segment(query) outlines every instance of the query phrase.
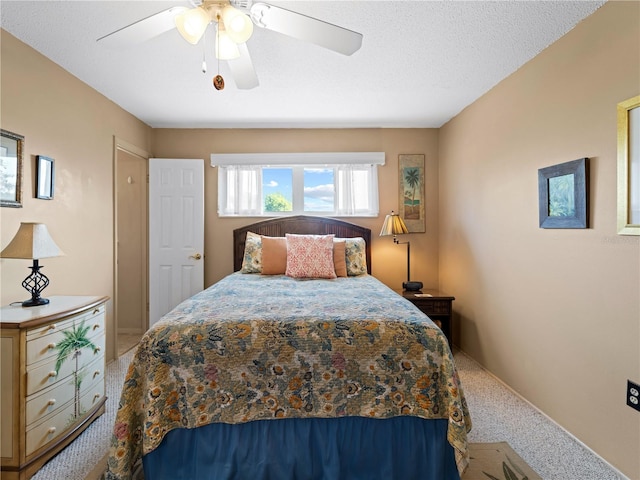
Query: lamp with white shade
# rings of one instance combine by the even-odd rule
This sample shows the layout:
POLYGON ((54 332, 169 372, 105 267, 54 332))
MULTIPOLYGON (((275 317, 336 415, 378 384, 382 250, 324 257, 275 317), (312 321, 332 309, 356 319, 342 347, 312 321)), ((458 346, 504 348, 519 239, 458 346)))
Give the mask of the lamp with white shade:
POLYGON ((33 264, 30 268, 33 272, 23 280, 22 285, 31 295, 31 298, 21 303, 23 307, 30 307, 48 304, 49 300, 40 296, 41 293, 49 283, 49 279, 40 271, 39 259, 48 258, 64 255, 49 234, 46 225, 42 223, 38 223, 22 222, 16 234, 9 244, 0 253, 0 258, 29 259, 33 260, 33 264))
POLYGON ((410 242, 401 242, 397 239, 397 235, 402 234, 408 234, 409 232, 405 224, 400 215, 392 211, 391 214, 387 215, 380 233, 380 236, 384 236, 393 235, 393 240, 395 244, 407 244, 407 281, 402 284, 404 290, 409 291, 418 291, 422 289, 424 283, 417 281, 411 281, 410 270, 410 242))

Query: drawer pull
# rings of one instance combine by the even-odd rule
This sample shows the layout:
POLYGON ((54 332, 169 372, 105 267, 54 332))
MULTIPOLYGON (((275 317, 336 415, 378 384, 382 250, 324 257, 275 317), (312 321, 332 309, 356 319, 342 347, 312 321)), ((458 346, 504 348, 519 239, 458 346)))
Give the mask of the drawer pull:
POLYGON ((93 312, 93 314, 95 314, 99 312, 100 311, 99 308, 95 308, 93 312))
POLYGON ((93 379, 94 378, 97 376, 99 376, 101 372, 99 371, 101 370, 96 370, 93 375, 93 379))
POLYGON ((94 354, 96 354, 100 352, 101 350, 102 349, 98 346, 94 348, 94 354))
POLYGON ((56 371, 50 371, 48 375, 48 377, 56 377, 58 374, 58 372, 56 371))
POLYGON ((93 398, 94 400, 94 401, 99 398, 100 398, 101 395, 99 393, 95 393, 93 398))
POLYGON ((99 324, 95 324, 94 323, 93 328, 94 331, 100 328, 100 325, 99 324))
POLYGON ((55 330, 57 328, 56 324, 50 324, 47 328, 47 330, 55 330))
POLYGON ((54 343, 49 343, 47 347, 50 351, 51 350, 56 348, 56 344, 54 343))
POLYGON ((50 399, 47 403, 50 407, 51 406, 55 405, 56 401, 56 399, 52 398, 54 399, 50 399))
POLYGON ((48 430, 48 434, 50 435, 55 433, 56 431, 56 427, 50 427, 48 430))

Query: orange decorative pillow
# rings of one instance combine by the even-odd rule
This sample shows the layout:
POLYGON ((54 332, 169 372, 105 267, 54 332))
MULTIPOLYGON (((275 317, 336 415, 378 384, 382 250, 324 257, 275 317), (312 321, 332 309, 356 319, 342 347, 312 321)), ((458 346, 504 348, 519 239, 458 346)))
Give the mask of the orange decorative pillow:
MULTIPOLYGON (((285 274, 287 265, 287 239, 284 237, 275 237, 261 236, 262 250, 262 275, 270 275, 285 274)), ((345 273, 346 271, 346 263, 345 265, 345 273)))
POLYGON ((287 246, 287 258, 286 275, 295 278, 336 278, 334 262, 334 248, 333 241, 334 235, 304 235, 286 234, 287 246))
POLYGON ((347 277, 346 256, 346 240, 338 240, 334 239, 334 244, 333 255, 335 272, 337 277, 347 277))

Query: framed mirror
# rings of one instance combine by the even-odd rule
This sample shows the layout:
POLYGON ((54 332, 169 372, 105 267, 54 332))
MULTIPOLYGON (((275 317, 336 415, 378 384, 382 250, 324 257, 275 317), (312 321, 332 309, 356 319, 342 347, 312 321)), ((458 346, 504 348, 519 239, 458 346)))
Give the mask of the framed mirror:
POLYGON ((0 130, 0 207, 22 207, 22 180, 24 137, 20 135, 4 130, 0 130))
POLYGON ((619 103, 617 107, 618 166, 617 217, 618 234, 625 235, 640 235, 640 95, 619 103))

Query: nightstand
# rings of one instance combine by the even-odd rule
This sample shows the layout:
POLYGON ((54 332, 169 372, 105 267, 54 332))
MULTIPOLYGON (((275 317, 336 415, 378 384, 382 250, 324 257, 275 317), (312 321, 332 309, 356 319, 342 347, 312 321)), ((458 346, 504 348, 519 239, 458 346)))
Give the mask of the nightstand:
POLYGON ((433 321, 443 331, 449 342, 450 348, 452 345, 452 302, 456 298, 435 290, 424 289, 418 292, 402 291, 396 291, 415 305, 433 321))

